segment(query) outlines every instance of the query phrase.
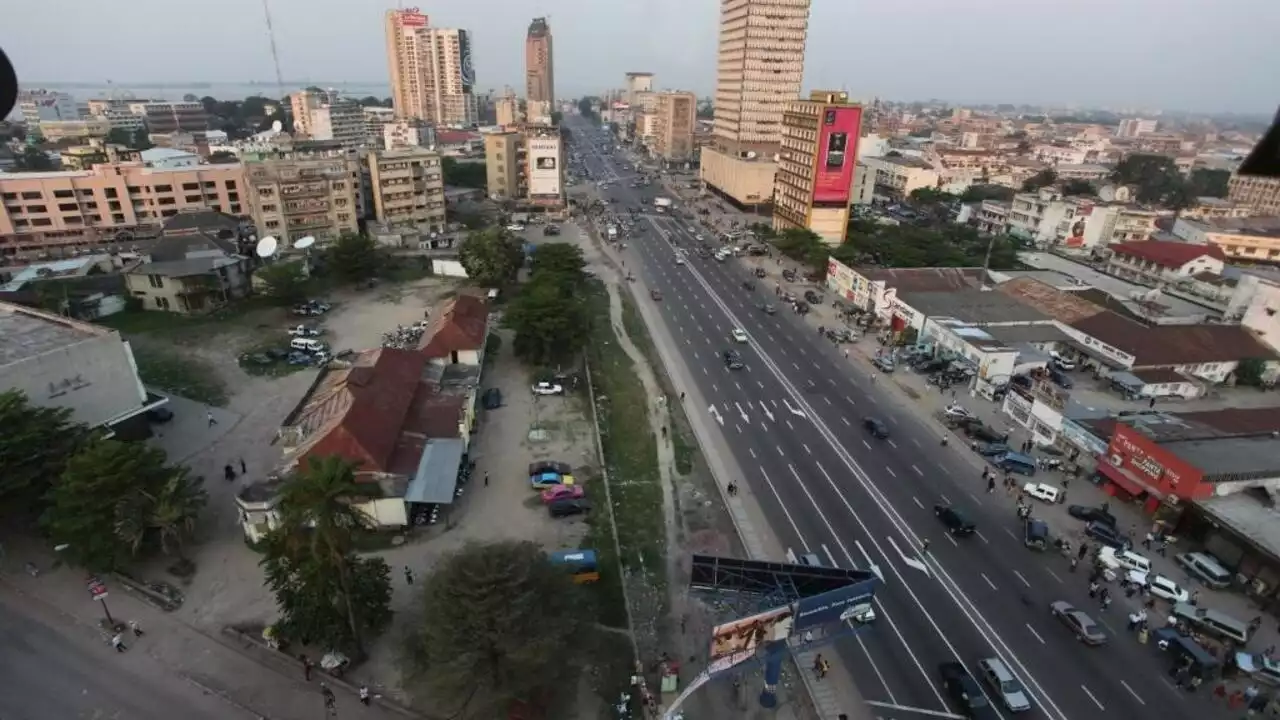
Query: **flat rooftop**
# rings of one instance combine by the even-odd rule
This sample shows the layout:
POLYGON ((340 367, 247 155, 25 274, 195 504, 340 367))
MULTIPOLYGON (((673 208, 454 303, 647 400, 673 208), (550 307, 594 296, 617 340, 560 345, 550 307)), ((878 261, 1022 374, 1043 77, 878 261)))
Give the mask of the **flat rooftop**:
POLYGON ((1251 540, 1260 548, 1274 557, 1280 557, 1280 511, 1266 503, 1252 491, 1246 491, 1224 496, 1195 501, 1206 513, 1242 536, 1251 540))
POLYGON ((9 303, 0 303, 0 368, 100 336, 113 331, 9 303))
MULTIPOLYGON (((1037 252, 1020 252, 1017 259, 1025 265, 1041 270, 1051 271, 1074 278, 1082 285, 1095 288, 1110 296, 1127 307, 1133 305, 1132 311, 1143 318, 1151 315, 1140 308, 1130 298, 1137 294, 1149 293, 1152 288, 1128 282, 1093 269, 1088 266, 1051 253, 1037 252)), ((1201 322, 1205 317, 1217 317, 1220 313, 1216 310, 1164 293, 1159 298, 1157 302, 1166 308, 1164 314, 1157 317, 1167 319, 1180 318, 1189 323, 1201 322)))

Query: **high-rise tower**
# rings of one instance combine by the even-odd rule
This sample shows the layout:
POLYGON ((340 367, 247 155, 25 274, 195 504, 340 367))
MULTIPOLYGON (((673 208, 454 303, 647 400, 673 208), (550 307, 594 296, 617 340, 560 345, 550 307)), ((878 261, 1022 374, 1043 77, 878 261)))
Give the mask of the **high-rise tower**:
POLYGON ((525 50, 526 80, 526 97, 528 104, 528 116, 531 121, 537 122, 543 117, 549 118, 555 104, 553 49, 553 41, 550 27, 545 17, 534 18, 529 27, 526 39, 525 50))
POLYGON ((387 50, 393 101, 397 115, 403 118, 415 118, 442 125, 453 124, 464 125, 478 122, 478 111, 474 93, 475 76, 472 61, 469 35, 466 30, 430 27, 427 16, 408 10, 393 10, 386 13, 387 50))

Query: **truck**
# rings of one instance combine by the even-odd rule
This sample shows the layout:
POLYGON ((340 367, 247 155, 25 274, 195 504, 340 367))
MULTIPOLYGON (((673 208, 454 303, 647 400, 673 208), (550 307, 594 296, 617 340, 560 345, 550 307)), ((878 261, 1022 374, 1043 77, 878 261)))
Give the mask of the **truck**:
POLYGON ((668 209, 672 208, 673 203, 670 198, 663 197, 659 197, 654 199, 653 204, 654 202, 655 207, 668 209))

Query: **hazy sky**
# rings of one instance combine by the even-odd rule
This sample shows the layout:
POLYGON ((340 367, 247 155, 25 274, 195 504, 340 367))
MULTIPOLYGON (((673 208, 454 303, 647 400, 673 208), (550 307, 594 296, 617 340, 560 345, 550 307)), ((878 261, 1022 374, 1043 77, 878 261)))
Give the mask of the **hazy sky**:
MULTIPOLYGON (((855 98, 924 99, 936 97, 961 102, 1061 103, 1065 105, 1272 112, 1280 102, 1280 0, 812 0, 805 87, 845 87, 855 98)), ((237 82, 274 79, 260 0, 3 0, 0 42, 16 63, 21 78, 35 81, 188 81, 237 82)), ((624 71, 654 71, 658 86, 709 94, 714 86, 718 0, 456 0, 420 3, 433 25, 471 29, 479 87, 523 86, 523 39, 530 18, 548 14, 554 33, 557 93, 565 98, 621 85, 624 71)), ((392 4, 384 0, 270 0, 285 80, 387 82, 382 15, 392 4)))

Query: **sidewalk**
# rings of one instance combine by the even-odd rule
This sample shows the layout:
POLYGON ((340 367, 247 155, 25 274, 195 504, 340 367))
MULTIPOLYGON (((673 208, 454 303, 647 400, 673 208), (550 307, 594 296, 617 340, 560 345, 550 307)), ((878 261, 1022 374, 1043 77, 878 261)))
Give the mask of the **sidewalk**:
MULTIPOLYGON (((314 720, 322 708, 317 674, 310 683, 304 681, 300 667, 291 673, 293 663, 275 652, 267 662, 220 637, 213 637, 181 621, 175 613, 165 613, 144 602, 106 578, 108 589, 107 604, 117 623, 135 619, 148 634, 136 647, 159 662, 176 679, 201 687, 206 693, 220 697, 247 717, 265 720, 314 720)), ((97 623, 103 616, 102 605, 89 597, 83 571, 64 567, 52 570, 53 558, 36 546, 6 537, 6 556, 0 567, 0 591, 15 599, 18 605, 37 603, 60 616, 83 636, 86 648, 104 642, 97 623), (34 561, 43 569, 37 578, 21 571, 26 561, 34 561)), ((419 716, 377 703, 365 709, 339 682, 326 678, 326 682, 335 690, 340 717, 383 720, 419 716)), ((185 603, 200 603, 199 598, 187 597, 185 603)), ((228 718, 241 716, 229 712, 228 718)))
MULTIPOLYGON (((1141 541, 1150 527, 1151 519, 1132 503, 1126 503, 1106 494, 1089 480, 1094 471, 1094 459, 1082 452, 1078 459, 1082 471, 1072 483, 1060 472, 1046 471, 1037 474, 1035 480, 1065 488, 1067 500, 1063 503, 1051 506, 1035 502, 1035 515, 1047 522, 1053 535, 1070 538, 1074 547, 1087 540, 1091 547, 1097 544, 1083 535, 1084 523, 1067 514, 1068 505, 1099 506, 1106 501, 1118 522, 1118 529, 1131 535, 1138 546, 1134 549, 1152 562, 1153 572, 1163 575, 1190 591, 1199 591, 1199 605, 1224 612, 1244 622, 1260 615, 1261 611, 1245 596, 1237 592, 1213 590, 1202 586, 1182 570, 1174 560, 1175 554, 1196 549, 1179 545, 1169 546, 1166 556, 1142 548, 1141 541)), ((1000 405, 959 389, 955 396, 927 384, 927 377, 904 367, 891 374, 881 376, 887 379, 881 386, 894 391, 922 422, 931 427, 941 436, 950 432, 939 418, 948 404, 958 402, 990 426, 1010 433, 1010 444, 1015 446, 1031 438, 1031 432, 1000 411, 1000 405)), ((849 349, 848 362, 859 372, 872 372, 871 360, 880 346, 873 336, 864 336, 859 342, 842 346, 849 349)), ((764 267, 769 274, 768 280, 796 290, 815 286, 808 282, 787 283, 780 277, 783 268, 799 269, 799 264, 784 258, 782 264, 757 258, 747 258, 748 267, 764 267)), ((1251 639, 1248 648, 1255 653, 1269 647, 1280 647, 1280 629, 1273 619, 1264 623, 1251 639)), ((830 302, 813 308, 804 320, 816 330, 817 326, 836 327, 843 325, 830 302)), ((982 492, 981 473, 986 464, 977 454, 968 451, 962 438, 955 443, 959 456, 971 467, 974 493, 982 492)), ((1116 604, 1126 612, 1140 608, 1140 595, 1125 599, 1122 593, 1116 593, 1116 604)), ((993 497, 1014 512, 1017 497, 996 493, 993 497)), ((1046 553, 1045 563, 1061 560, 1062 569, 1066 570, 1066 560, 1046 553)), ((1157 612, 1168 611, 1169 603, 1157 599, 1157 612)), ((830 298, 824 287, 818 289, 830 298)))

